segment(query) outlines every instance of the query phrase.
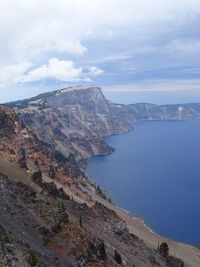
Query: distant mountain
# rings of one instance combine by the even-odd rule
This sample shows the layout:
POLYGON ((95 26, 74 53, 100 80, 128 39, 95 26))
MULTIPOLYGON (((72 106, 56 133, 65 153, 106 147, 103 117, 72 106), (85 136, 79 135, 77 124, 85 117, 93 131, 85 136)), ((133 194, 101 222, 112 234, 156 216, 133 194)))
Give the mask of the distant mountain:
POLYGON ((86 167, 89 156, 107 154, 112 152, 112 148, 107 145, 102 138, 104 136, 123 133, 132 129, 132 122, 144 120, 182 120, 194 118, 200 116, 200 104, 167 105, 139 104, 123 105, 119 104, 115 104, 105 98, 100 88, 92 86, 76 86, 43 94, 33 98, 15 102, 7 103, 6 106, 14 108, 22 123, 27 127, 41 140, 49 144, 56 150, 60 151, 66 158, 81 167, 86 167))

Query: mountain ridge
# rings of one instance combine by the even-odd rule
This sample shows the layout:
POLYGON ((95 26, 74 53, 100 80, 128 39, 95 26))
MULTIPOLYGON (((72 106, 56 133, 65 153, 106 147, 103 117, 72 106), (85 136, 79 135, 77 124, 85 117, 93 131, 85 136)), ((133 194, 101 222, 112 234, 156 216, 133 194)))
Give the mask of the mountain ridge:
MULTIPOLYGON (((53 267, 58 266, 62 267, 69 266, 108 266, 119 266, 114 257, 116 248, 125 266, 132 266, 134 262, 137 266, 160 266, 181 266, 182 261, 167 255, 163 257, 162 253, 149 247, 140 239, 128 231, 127 223, 113 210, 94 195, 90 195, 80 188, 85 186, 78 175, 70 176, 69 165, 62 164, 54 158, 54 150, 50 147, 42 144, 19 120, 13 109, 0 106, 0 222, 0 266, 10 266, 14 267, 29 266, 53 267)), ((89 182, 86 187, 91 191, 89 182)))
MULTIPOLYGON (((86 165, 89 157, 99 153, 104 154, 111 153, 112 149, 102 139, 103 135, 117 134, 131 130, 133 121, 162 118, 163 119, 187 119, 199 116, 199 104, 189 107, 177 105, 168 107, 149 104, 119 105, 107 100, 103 95, 100 88, 94 87, 86 88, 80 92, 78 89, 63 92, 55 97, 55 92, 33 100, 24 101, 13 109, 0 105, 0 168, 6 170, 0 176, 0 186, 3 190, 0 196, 0 215, 4 222, 0 231, 9 241, 8 248, 16 246, 18 251, 11 251, 17 257, 16 253, 22 253, 23 264, 27 261, 27 257, 34 253, 42 266, 67 266, 71 264, 75 266, 118 266, 113 257, 116 249, 120 252, 123 262, 126 266, 132 266, 133 262, 137 266, 183 266, 183 261, 167 255, 162 256, 162 251, 150 248, 139 238, 141 233, 142 238, 150 234, 151 238, 165 242, 165 238, 154 235, 148 230, 141 231, 141 224, 126 215, 108 201, 102 190, 91 183, 85 175, 83 169, 86 165), (24 229, 26 233, 30 233, 30 240, 26 239, 16 231, 10 231, 19 225, 19 229, 24 229), (45 263, 48 253, 47 248, 53 250, 55 257, 51 258, 51 264, 45 263), (23 175, 17 174, 15 164, 27 171, 23 175), (44 247, 39 246, 33 247, 30 241, 36 235, 34 246, 42 240, 44 247), (18 216, 15 217, 16 209, 16 199, 20 205, 17 210, 18 216), (3 158, 14 165, 11 166, 1 160, 3 158), (22 239, 27 248, 18 244, 22 239), (31 225, 31 229, 26 226, 31 221, 35 221, 31 225), (139 229, 139 235, 134 233, 135 229, 139 229), (24 210, 28 212, 24 217, 24 210), (105 241, 102 245, 102 236, 105 241), (15 172, 16 176, 12 183, 15 172), (62 263, 65 258, 66 263, 62 263)), ((187 261, 185 255, 192 254, 190 262, 199 262, 198 257, 199 251, 191 246, 167 240, 179 257, 187 261)), ((13 257, 7 258, 6 249, 0 250, 0 261, 6 262, 13 257)))
POLYGON ((96 155, 105 155, 110 153, 114 150, 106 144, 102 137, 114 134, 120 134, 129 131, 133 129, 132 123, 143 120, 181 120, 194 118, 200 116, 200 103, 185 104, 161 105, 139 103, 126 105, 113 103, 105 98, 100 88, 95 86, 74 86, 71 87, 47 93, 25 100, 12 102, 4 105, 14 108, 20 119, 23 124, 36 134, 39 139, 51 145, 68 159, 70 155, 79 167, 84 168, 87 166, 89 157, 96 155))

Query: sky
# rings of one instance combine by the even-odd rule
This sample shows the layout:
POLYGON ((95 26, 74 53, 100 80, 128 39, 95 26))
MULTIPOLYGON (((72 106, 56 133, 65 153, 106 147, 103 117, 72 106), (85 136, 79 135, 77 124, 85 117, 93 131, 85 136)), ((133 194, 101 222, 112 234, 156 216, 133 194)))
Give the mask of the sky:
POLYGON ((105 94, 111 98, 122 98, 128 93, 133 95, 133 101, 147 102, 152 99, 146 97, 152 94, 158 98, 151 100, 159 103, 167 101, 166 94, 169 102, 186 101, 193 102, 200 100, 200 0, 78 0, 0 0, 0 103, 30 97, 45 92, 63 88, 73 85, 93 85, 100 86, 105 94))

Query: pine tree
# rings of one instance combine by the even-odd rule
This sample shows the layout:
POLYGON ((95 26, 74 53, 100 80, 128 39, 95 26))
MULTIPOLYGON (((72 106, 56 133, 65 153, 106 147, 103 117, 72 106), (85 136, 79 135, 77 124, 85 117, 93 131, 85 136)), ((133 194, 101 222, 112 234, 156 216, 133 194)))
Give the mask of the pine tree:
POLYGON ((116 249, 115 251, 114 258, 117 263, 121 265, 122 261, 121 256, 117 251, 116 249))
POLYGON ((79 219, 79 224, 81 228, 83 227, 82 224, 82 216, 80 216, 79 219))
POLYGON ((35 165, 38 166, 38 160, 39 159, 35 158, 35 165))

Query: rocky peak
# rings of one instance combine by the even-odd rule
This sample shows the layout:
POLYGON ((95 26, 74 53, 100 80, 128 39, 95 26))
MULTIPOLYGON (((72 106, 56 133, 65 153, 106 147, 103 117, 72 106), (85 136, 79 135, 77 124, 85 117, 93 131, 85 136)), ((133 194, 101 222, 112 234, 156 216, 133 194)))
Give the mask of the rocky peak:
POLYGON ((63 108, 67 105, 78 105, 84 108, 84 109, 93 111, 97 113, 104 113, 108 112, 109 108, 109 107, 108 103, 99 87, 91 86, 73 86, 75 87, 71 87, 57 91, 57 93, 46 98, 46 100, 49 104, 51 107, 58 108, 63 108))

